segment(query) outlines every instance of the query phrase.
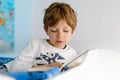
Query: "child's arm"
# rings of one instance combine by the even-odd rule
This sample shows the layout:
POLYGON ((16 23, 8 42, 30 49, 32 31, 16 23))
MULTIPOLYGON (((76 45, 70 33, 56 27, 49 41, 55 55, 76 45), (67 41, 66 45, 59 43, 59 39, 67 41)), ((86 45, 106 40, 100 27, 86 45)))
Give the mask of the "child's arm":
POLYGON ((15 58, 13 65, 10 70, 10 72, 17 72, 28 71, 29 68, 31 68, 34 56, 36 55, 36 51, 35 53, 36 49, 36 47, 35 42, 37 41, 33 40, 35 41, 29 42, 29 43, 26 47, 21 53, 18 57, 15 58))
POLYGON ((59 68, 63 65, 58 62, 52 62, 52 63, 39 66, 33 65, 32 68, 36 68, 43 67, 58 67, 59 68))

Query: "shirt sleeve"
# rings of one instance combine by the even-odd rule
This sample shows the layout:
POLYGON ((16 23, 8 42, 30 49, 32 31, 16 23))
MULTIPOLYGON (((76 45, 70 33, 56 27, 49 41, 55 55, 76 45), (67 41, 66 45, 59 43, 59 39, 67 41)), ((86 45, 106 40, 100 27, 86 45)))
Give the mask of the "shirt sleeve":
POLYGON ((34 41, 33 41, 29 42, 29 43, 25 49, 23 50, 19 56, 15 58, 13 65, 10 70, 9 72, 19 72, 28 71, 28 70, 32 65, 32 63, 36 53, 36 49, 35 46, 34 41))

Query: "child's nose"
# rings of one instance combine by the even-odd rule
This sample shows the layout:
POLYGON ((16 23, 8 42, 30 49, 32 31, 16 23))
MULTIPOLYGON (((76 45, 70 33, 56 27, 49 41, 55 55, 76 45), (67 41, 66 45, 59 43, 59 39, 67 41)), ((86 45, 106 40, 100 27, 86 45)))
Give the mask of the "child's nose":
POLYGON ((59 31, 57 36, 58 38, 62 38, 64 34, 63 33, 62 31, 59 31))

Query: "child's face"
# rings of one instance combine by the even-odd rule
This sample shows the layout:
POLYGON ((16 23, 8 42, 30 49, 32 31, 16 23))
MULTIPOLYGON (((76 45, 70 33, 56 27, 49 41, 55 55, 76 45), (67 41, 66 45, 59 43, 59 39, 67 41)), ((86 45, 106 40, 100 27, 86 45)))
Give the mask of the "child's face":
POLYGON ((49 37, 49 43, 55 47, 62 49, 63 49, 68 42, 72 34, 72 28, 67 24, 65 20, 60 20, 56 26, 48 27, 48 30, 47 28, 46 32, 49 37))

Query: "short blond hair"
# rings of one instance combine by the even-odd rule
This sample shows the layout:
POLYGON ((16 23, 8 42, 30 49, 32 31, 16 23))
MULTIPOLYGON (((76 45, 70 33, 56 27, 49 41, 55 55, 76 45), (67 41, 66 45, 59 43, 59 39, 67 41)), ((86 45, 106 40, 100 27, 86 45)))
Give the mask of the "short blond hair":
POLYGON ((74 31, 76 27, 77 21, 75 12, 71 7, 69 4, 65 3, 61 2, 63 3, 57 2, 52 3, 46 10, 45 8, 44 20, 43 18, 44 27, 48 28, 46 27, 51 26, 53 26, 57 24, 61 19, 64 19, 68 25, 72 28, 72 31, 74 31))

